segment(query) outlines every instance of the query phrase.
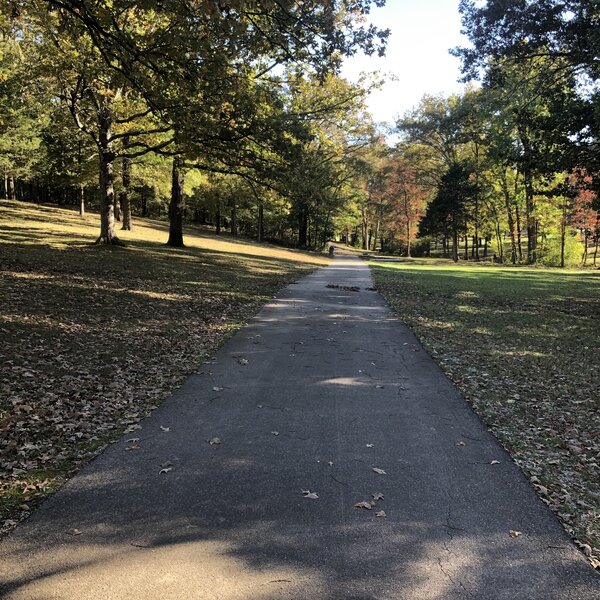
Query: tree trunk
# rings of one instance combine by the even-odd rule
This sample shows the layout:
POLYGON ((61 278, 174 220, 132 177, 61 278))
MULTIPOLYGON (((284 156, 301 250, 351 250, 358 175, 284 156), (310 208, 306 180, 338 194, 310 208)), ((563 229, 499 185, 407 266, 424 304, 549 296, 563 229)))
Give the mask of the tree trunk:
POLYGON ((381 219, 379 218, 378 217, 375 226, 375 231, 373 237, 373 243, 371 249, 371 250, 375 251, 376 249, 377 243, 380 236, 381 224, 381 219))
POLYGON ((147 197, 145 192, 142 188, 141 197, 142 218, 143 217, 147 217, 148 215, 148 210, 147 197))
POLYGON ((172 182, 171 195, 169 207, 169 237, 167 243, 168 246, 177 247, 184 247, 183 232, 184 199, 183 188, 184 184, 183 161, 181 157, 176 156, 173 160, 172 169, 172 182))
POLYGON ((300 206, 299 215, 299 228, 298 245, 301 247, 306 247, 308 242, 308 206, 303 202, 300 206))
POLYGON ((468 235, 465 234, 465 239, 464 237, 465 243, 464 257, 468 262, 469 256, 469 246, 468 235))
POLYGON ((367 251, 368 247, 368 217, 365 205, 361 210, 361 219, 362 249, 367 251))
POLYGON ((453 230, 452 243, 452 256, 453 260, 455 263, 459 261, 459 235, 457 230, 453 230))
POLYGON ((215 219, 215 231, 216 235, 220 235, 221 231, 221 207, 220 200, 217 204, 216 208, 215 219))
POLYGON ((407 245, 407 257, 410 258, 411 256, 411 223, 409 219, 408 218, 406 223, 407 245))
MULTIPOLYGON (((122 230, 132 230, 131 194, 130 190, 131 182, 131 161, 128 157, 123 157, 122 162, 122 182, 123 190, 121 194, 122 222, 122 230)), ((123 137, 123 146, 125 150, 129 147, 129 136, 123 137)))
POLYGON ((328 211, 326 217, 323 229, 321 244, 322 247, 324 247, 328 240, 329 227, 330 219, 330 215, 331 211, 328 211))
POLYGON ((581 263, 582 261, 582 266, 586 266, 588 257, 588 239, 589 235, 588 234, 588 230, 584 230, 584 248, 581 263))
POLYGON ((259 200, 258 209, 258 228, 257 241, 261 244, 264 240, 264 208, 263 203, 259 200))
POLYGON ((235 202, 234 201, 231 207, 231 233, 233 236, 237 236, 238 234, 237 209, 237 207, 235 202))
POLYGON ((112 147, 111 133, 112 123, 112 116, 107 108, 102 108, 98 116, 99 120, 99 176, 100 198, 100 208, 101 228, 100 235, 96 242, 98 244, 110 244, 121 245, 122 243, 116 235, 115 229, 114 208, 114 162, 115 156, 112 147))
POLYGON ((594 240, 595 247, 594 252, 594 256, 593 265, 596 266, 597 262, 597 258, 600 241, 600 211, 596 211, 596 216, 594 240))
POLYGON ((476 141, 475 146, 475 161, 476 159, 475 168, 475 206, 474 233, 473 244, 474 258, 478 261, 480 260, 479 249, 479 222, 480 218, 479 193, 479 145, 476 141))
POLYGON ((527 233, 528 240, 527 243, 527 262, 530 264, 535 264, 537 260, 537 227, 535 215, 535 209, 532 178, 530 173, 526 172, 524 177, 525 183, 526 207, 527 233))
POLYGON ((78 188, 79 204, 79 213, 81 217, 85 217, 85 188, 83 184, 79 184, 78 188))
POLYGON ((511 263, 516 265, 517 257, 517 245, 516 240, 515 225, 508 187, 508 184, 506 176, 506 169, 503 169, 501 182, 504 195, 507 214, 509 232, 511 243, 511 263))
POLYGON ((517 245, 518 259, 521 264, 523 261, 522 240, 521 231, 522 231, 521 224, 520 210, 519 209, 518 204, 515 204, 515 212, 517 235, 517 245))
POLYGON ((503 244, 500 227, 499 221, 497 219, 496 224, 496 233, 498 241, 499 260, 503 265, 504 261, 504 251, 503 244))
POLYGON ((121 210, 120 195, 118 194, 113 194, 114 210, 114 217, 116 222, 121 222, 121 210))
POLYGON ((111 151, 106 149, 102 149, 99 156, 100 168, 99 184, 100 188, 100 206, 101 228, 100 236, 95 243, 102 244, 118 244, 119 242, 115 232, 114 205, 114 183, 113 156, 111 151))
POLYGON ((5 170, 3 174, 3 182, 2 195, 3 199, 7 200, 8 198, 8 178, 6 170, 5 170))
POLYGON ((8 198, 11 200, 16 200, 16 196, 15 183, 14 177, 11 175, 9 175, 8 180, 8 198))
POLYGON ((561 236, 561 244, 560 263, 560 267, 563 268, 565 267, 565 245, 567 225, 567 203, 565 198, 563 198, 562 212, 561 219, 561 228, 560 232, 561 236))

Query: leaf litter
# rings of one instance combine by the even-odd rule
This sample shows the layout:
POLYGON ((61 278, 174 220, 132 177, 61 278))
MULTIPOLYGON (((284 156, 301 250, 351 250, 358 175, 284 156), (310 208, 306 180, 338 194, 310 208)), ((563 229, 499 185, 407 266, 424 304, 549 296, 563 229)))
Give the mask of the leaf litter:
POLYGON ((200 371, 224 340, 272 297, 272 293, 323 263, 320 258, 267 247, 243 245, 242 254, 229 251, 212 255, 203 249, 214 241, 187 231, 190 245, 176 255, 161 244, 149 246, 144 236, 155 235, 158 242, 165 235, 149 222, 125 236, 131 239, 130 247, 114 252, 92 245, 97 233, 97 215, 90 214, 83 219, 69 210, 3 201, 0 207, 1 216, 34 231, 40 222, 51 224, 38 243, 34 235, 28 245, 7 237, 0 245, 0 334, 6 359, 0 365, 0 534, 7 532, 78 469, 124 432, 132 433, 142 428, 138 423, 175 390, 187 375, 200 371), (83 233, 73 238, 73 226, 83 233))
POLYGON ((600 309, 599 277, 593 272, 567 272, 522 268, 518 270, 477 265, 455 267, 440 263, 438 269, 416 265, 394 269, 377 265, 373 269, 378 289, 403 321, 410 327, 430 354, 459 389, 526 475, 545 489, 535 488, 577 544, 586 544, 593 550, 589 561, 600 570, 600 417, 597 382, 598 366, 597 354, 589 349, 600 347, 600 328, 596 325, 600 309))

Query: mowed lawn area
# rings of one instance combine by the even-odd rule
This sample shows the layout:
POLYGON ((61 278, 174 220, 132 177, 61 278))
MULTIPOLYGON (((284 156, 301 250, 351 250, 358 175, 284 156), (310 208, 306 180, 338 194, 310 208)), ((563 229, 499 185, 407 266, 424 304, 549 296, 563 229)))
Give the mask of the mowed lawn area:
POLYGON ((528 476, 543 499, 560 517, 566 529, 584 545, 585 554, 600 553, 600 273, 527 268, 508 268, 423 259, 391 263, 372 262, 377 287, 397 313, 414 331, 434 358, 457 385, 528 476))
POLYGON ((317 254, 301 253, 224 236, 218 237, 190 227, 186 232, 186 249, 166 248, 167 231, 164 223, 137 219, 132 232, 119 232, 127 248, 93 246, 99 231, 99 216, 91 214, 82 219, 72 210, 9 201, 0 201, 0 526, 4 532, 30 512, 39 500, 56 489, 68 475, 126 429, 130 429, 180 384, 187 374, 197 371, 217 347, 280 288, 328 261, 317 254))

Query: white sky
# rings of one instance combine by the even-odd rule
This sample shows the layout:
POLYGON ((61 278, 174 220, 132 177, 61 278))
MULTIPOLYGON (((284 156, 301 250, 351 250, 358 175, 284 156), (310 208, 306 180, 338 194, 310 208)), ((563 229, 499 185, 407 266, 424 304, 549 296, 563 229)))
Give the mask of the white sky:
POLYGON ((387 82, 380 91, 374 91, 369 100, 369 107, 375 121, 393 123, 396 118, 417 105, 423 95, 441 93, 448 95, 462 90, 465 86, 456 81, 460 76, 459 60, 448 53, 449 48, 467 45, 467 39, 460 34, 461 25, 458 9, 459 0, 388 0, 385 7, 372 9, 370 21, 380 28, 391 30, 386 56, 382 58, 361 55, 346 59, 341 75, 352 81, 357 81, 361 71, 378 71, 395 74, 397 81, 387 82))

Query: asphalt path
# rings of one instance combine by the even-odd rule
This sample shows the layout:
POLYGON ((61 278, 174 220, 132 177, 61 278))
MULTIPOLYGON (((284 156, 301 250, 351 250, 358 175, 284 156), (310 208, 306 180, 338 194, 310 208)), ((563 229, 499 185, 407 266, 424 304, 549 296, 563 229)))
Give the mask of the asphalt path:
POLYGON ((261 313, 222 347, 217 356, 134 430, 94 460, 0 544, 0 597, 12 600, 95 599, 310 600, 463 599, 600 599, 600 579, 561 529, 559 523, 531 489, 528 482, 410 332, 393 315, 373 286, 368 267, 357 258, 343 257, 282 291, 261 313))

